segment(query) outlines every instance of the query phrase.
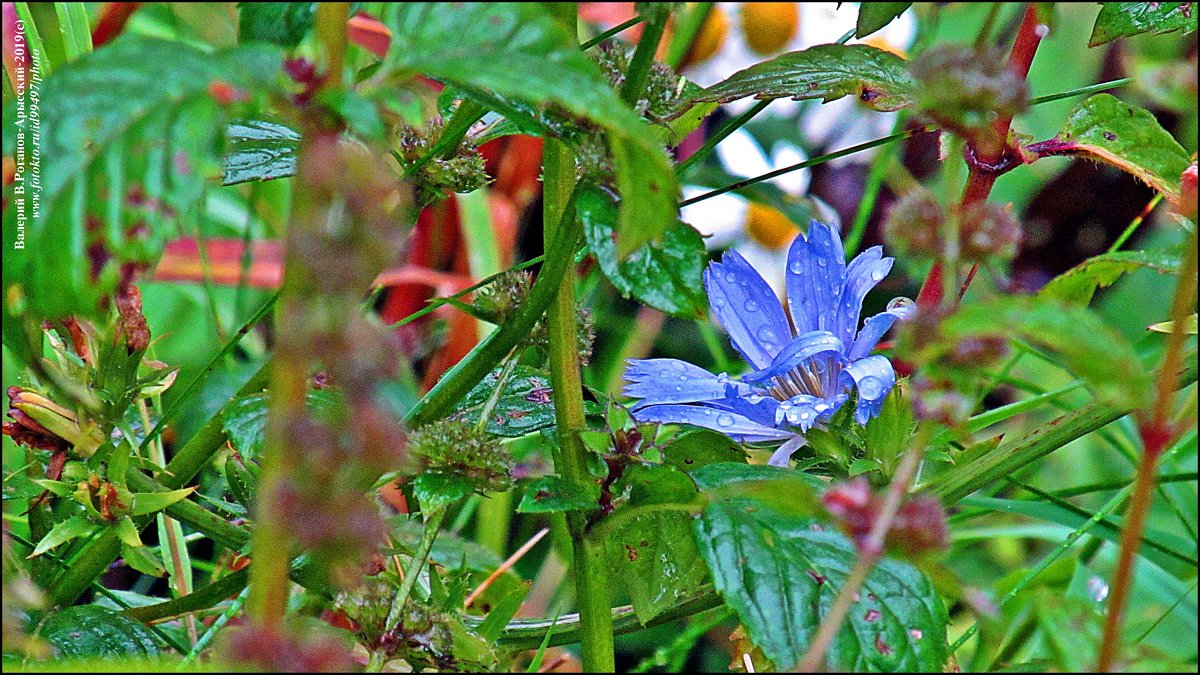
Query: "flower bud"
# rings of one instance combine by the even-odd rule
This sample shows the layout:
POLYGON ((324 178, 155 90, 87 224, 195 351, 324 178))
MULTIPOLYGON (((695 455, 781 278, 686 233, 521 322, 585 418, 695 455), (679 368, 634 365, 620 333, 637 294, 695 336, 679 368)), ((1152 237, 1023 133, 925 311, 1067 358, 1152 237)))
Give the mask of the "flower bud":
POLYGON ((970 46, 949 44, 927 50, 912 63, 911 72, 918 83, 917 98, 920 110, 926 115, 946 127, 970 139, 978 134, 995 134, 991 127, 995 120, 1024 111, 1028 104, 1028 92, 1025 80, 1008 69, 1005 55, 996 48, 978 50, 970 46))
POLYGON ((73 446, 75 454, 81 457, 90 457, 104 442, 103 434, 97 425, 89 420, 79 420, 75 413, 57 404, 40 394, 29 390, 14 386, 9 388, 7 393, 10 401, 9 415, 15 421, 4 425, 4 434, 24 440, 27 446, 56 450, 62 442, 73 446))
POLYGON ((453 420, 443 420, 422 427, 410 434, 408 447, 413 456, 421 458, 425 463, 427 471, 444 473, 463 477, 469 480, 478 491, 504 491, 511 487, 510 473, 511 458, 508 452, 495 437, 484 431, 476 429, 475 425, 453 420))
POLYGON ((504 323, 524 301, 531 285, 531 276, 529 272, 521 270, 512 270, 504 273, 477 291, 472 305, 485 320, 499 325, 504 323))
MULTIPOLYGON (((464 137, 457 146, 426 161, 415 171, 414 181, 420 188, 421 203, 428 203, 438 198, 447 190, 459 193, 472 192, 488 184, 491 180, 486 173, 484 159, 470 139, 464 137)), ((408 169, 424 159, 436 145, 443 132, 443 122, 434 119, 424 130, 405 125, 400 131, 398 153, 403 165, 408 169)))
POLYGON ((964 260, 983 261, 994 258, 1007 260, 1015 256, 1022 237, 1022 231, 1020 225, 1011 213, 1010 208, 994 203, 974 203, 961 214, 959 239, 961 256, 964 260))
POLYGON ((940 231, 944 221, 945 215, 941 205, 933 195, 923 190, 916 190, 906 194, 891 207, 884 225, 884 237, 890 247, 895 247, 902 255, 934 258, 941 254, 941 247, 940 231))

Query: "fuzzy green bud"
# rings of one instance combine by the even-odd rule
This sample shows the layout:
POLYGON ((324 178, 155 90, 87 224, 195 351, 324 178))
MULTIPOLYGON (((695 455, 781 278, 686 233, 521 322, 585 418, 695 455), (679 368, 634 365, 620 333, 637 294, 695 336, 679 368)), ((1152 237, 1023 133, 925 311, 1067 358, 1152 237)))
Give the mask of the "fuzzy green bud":
POLYGON ((482 492, 507 490, 512 486, 509 471, 512 461, 507 449, 493 436, 471 424, 454 420, 444 420, 421 427, 410 434, 408 447, 413 456, 420 458, 424 463, 427 471, 443 473, 463 477, 470 481, 475 489, 482 492))
POLYGON ((967 208, 961 215, 959 240, 961 257, 966 260, 975 261, 984 261, 992 258, 1007 260, 1015 256, 1022 237, 1022 231, 1020 225, 1012 214, 1010 208, 994 203, 976 203, 967 208))
POLYGON ((891 207, 884 225, 884 237, 890 248, 897 249, 903 256, 937 257, 941 252, 940 231, 946 216, 941 205, 933 195, 922 189, 906 194, 891 207))
POLYGON ((969 46, 948 44, 928 50, 912 63, 911 72, 918 83, 917 96, 919 108, 925 115, 951 130, 970 139, 982 134, 994 134, 991 125, 1000 117, 1010 117, 1025 110, 1028 105, 1028 90, 1024 79, 1008 69, 1005 55, 997 49, 977 49, 969 46))

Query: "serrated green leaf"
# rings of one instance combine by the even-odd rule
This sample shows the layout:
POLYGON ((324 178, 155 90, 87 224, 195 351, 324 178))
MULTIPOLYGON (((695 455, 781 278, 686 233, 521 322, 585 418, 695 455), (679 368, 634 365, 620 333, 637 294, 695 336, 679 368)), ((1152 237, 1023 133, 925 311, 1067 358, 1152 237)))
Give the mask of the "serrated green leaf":
MULTIPOLYGON (((487 425, 487 432, 500 436, 514 438, 554 427, 556 423, 549 372, 528 366, 519 365, 514 368, 507 381, 504 390, 491 412, 487 425)), ((496 369, 482 380, 464 399, 450 418, 470 423, 477 422, 494 389, 501 369, 496 369)), ((594 401, 585 401, 585 413, 589 416, 603 415, 603 408, 594 401)))
POLYGON ((39 636, 51 644, 59 658, 98 656, 154 656, 162 651, 157 637, 142 624, 114 611, 94 605, 78 605, 65 608, 49 615, 42 625, 39 636))
POLYGON ((577 209, 583 221, 586 240, 602 271, 624 297, 634 299, 672 315, 693 319, 704 316, 708 301, 703 291, 702 274, 707 261, 707 254, 702 238, 694 228, 679 222, 669 228, 659 242, 645 244, 622 260, 618 254, 614 234, 617 218, 617 205, 600 190, 589 190, 580 195, 577 201, 577 209))
POLYGON ((619 579, 623 589, 628 593, 639 621, 645 624, 667 609, 692 596, 708 581, 708 570, 692 535, 691 515, 676 511, 652 511, 630 518, 604 537, 605 553, 612 579, 619 579))
MULTIPOLYGON (((885 399, 878 415, 869 421, 862 434, 867 456, 886 477, 890 476, 898 457, 902 455, 916 426, 911 404, 904 399, 902 387, 894 387, 885 399)), ((855 475, 855 467, 861 460, 857 460, 850 465, 850 475, 855 475)), ((856 472, 862 473, 872 469, 868 468, 856 472)))
POLYGON ((855 96, 865 105, 878 111, 896 111, 911 104, 913 84, 904 59, 892 53, 867 45, 826 44, 795 52, 788 53, 754 65, 703 91, 695 100, 727 102, 751 96, 761 100, 790 97, 794 100, 815 99, 828 102, 847 96, 855 96))
POLYGON ((1089 47, 1099 46, 1121 37, 1128 37, 1149 32, 1160 34, 1178 31, 1182 31, 1186 34, 1197 31, 1197 18, 1195 2, 1104 2, 1098 15, 1089 42, 1089 47))
POLYGON ((1108 94, 1097 94, 1087 99, 1072 111, 1060 133, 1053 139, 1027 146, 1027 150, 1040 156, 1063 155, 1080 156, 1107 163, 1131 174, 1162 193, 1173 203, 1180 199, 1180 176, 1190 163, 1190 156, 1149 111, 1129 105, 1108 94))
POLYGON ((299 133, 284 125, 266 120, 246 120, 228 125, 226 133, 229 143, 229 147, 223 163, 224 178, 223 183, 229 185, 255 180, 265 181, 294 175, 301 137, 299 133))
MULTIPOLYGON (((695 523, 695 534, 718 591, 739 616, 751 639, 780 670, 793 668, 808 649, 820 623, 858 556, 852 543, 841 533, 822 529, 811 519, 785 516, 748 498, 711 503, 695 523)), ((878 564, 859 592, 861 599, 853 605, 846 624, 831 645, 827 655, 833 670, 852 672, 941 672, 949 653, 946 637, 947 611, 930 581, 913 566, 887 557, 878 564)))
POLYGON ((38 543, 33 551, 27 557, 32 558, 40 555, 70 540, 89 534, 99 526, 94 523, 83 514, 77 514, 66 520, 55 525, 38 543))
POLYGON ((1083 262, 1052 280, 1038 292, 1041 297, 1053 298, 1073 304, 1088 305, 1097 289, 1111 285, 1122 275, 1141 269, 1149 269, 1163 274, 1178 275, 1181 263, 1179 251, 1158 250, 1154 251, 1120 251, 1098 255, 1083 262))
POLYGON ((557 20, 551 9, 537 3, 407 3, 399 6, 390 23, 394 39, 386 63, 388 67, 422 74, 456 85, 465 91, 497 95, 533 109, 551 102, 606 129, 616 169, 616 180, 622 199, 617 230, 619 256, 626 256, 647 242, 658 240, 677 220, 679 189, 671 163, 654 133, 610 88, 597 66, 579 50, 574 33, 557 20))
MULTIPOLYGON (((267 393, 261 392, 240 397, 229 402, 221 411, 223 430, 229 441, 238 451, 246 462, 255 461, 261 451, 264 440, 269 402, 267 393)), ((342 395, 332 388, 323 390, 310 390, 307 395, 307 405, 309 413, 315 415, 330 414, 344 404, 342 395)))
POLYGON ((315 18, 316 2, 244 2, 238 4, 238 42, 263 41, 290 48, 297 46, 312 28, 315 18))
POLYGON ((177 233, 178 221, 165 213, 186 214, 202 195, 207 179, 219 175, 225 108, 212 94, 209 86, 218 83, 246 92, 266 90, 279 72, 280 54, 266 46, 211 53, 177 42, 128 34, 59 68, 43 84, 41 94, 41 172, 40 213, 27 224, 27 249, 37 255, 20 252, 4 265, 5 288, 19 284, 31 311, 38 318, 96 314, 100 298, 113 289, 119 277, 117 267, 124 262, 148 263, 156 259, 167 236, 177 233), (91 237, 103 246, 112 259, 94 280, 86 251, 91 237), (85 222, 90 214, 102 224, 90 234, 85 222), (129 227, 137 217, 146 228, 129 227), (137 192, 141 206, 130 203, 137 192), (151 203, 166 208, 146 208, 151 203))
POLYGON ((526 486, 524 494, 517 509, 518 513, 549 513, 571 511, 589 511, 597 509, 600 495, 598 487, 591 483, 588 487, 573 486, 558 476, 544 476, 531 482, 526 486))
POLYGON ((135 516, 151 514, 164 510, 169 506, 185 499, 196 490, 195 486, 166 492, 142 493, 135 493, 131 514, 135 516))
POLYGON ((855 38, 863 38, 881 29, 898 17, 911 6, 913 2, 864 2, 860 4, 855 33, 855 38))
POLYGON ((1115 404, 1136 408, 1141 406, 1148 396, 1151 379, 1137 354, 1127 340, 1093 313, 1084 308, 1066 305, 1059 302, 1023 297, 1001 297, 963 307, 945 320, 941 327, 945 342, 935 349, 943 350, 965 338, 992 336, 1019 338, 1050 351, 1067 369, 1085 381, 1097 398, 1115 404))
POLYGON ((473 482, 464 477, 447 473, 427 471, 416 477, 413 481, 413 493, 417 498, 422 510, 427 513, 461 500, 474 492, 473 482))

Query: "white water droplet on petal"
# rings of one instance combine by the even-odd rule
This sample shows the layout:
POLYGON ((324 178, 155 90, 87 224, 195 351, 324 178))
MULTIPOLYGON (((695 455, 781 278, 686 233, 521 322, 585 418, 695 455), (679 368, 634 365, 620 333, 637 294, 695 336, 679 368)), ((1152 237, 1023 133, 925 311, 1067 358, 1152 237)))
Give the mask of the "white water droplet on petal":
POLYGON ((858 381, 857 386, 860 398, 868 400, 874 400, 878 398, 882 392, 883 388, 883 383, 877 378, 873 376, 867 376, 858 381))
POLYGON ((803 264, 799 261, 792 261, 789 266, 790 272, 794 274, 799 274, 803 272, 803 264))
POLYGON ((910 307, 915 303, 911 299, 902 296, 893 299, 888 304, 886 308, 889 311, 900 309, 905 309, 910 307))
POLYGON ((822 257, 818 257, 817 260, 818 265, 822 267, 827 267, 828 263, 826 259, 822 257))
POLYGON ((756 405, 760 403, 764 400, 764 396, 757 394, 751 394, 746 397, 746 401, 752 405, 756 405))
POLYGON ((725 275, 725 280, 730 283, 734 283, 737 279, 737 275, 732 272, 727 272, 725 275))
POLYGON ((786 419, 787 417, 788 422, 795 424, 799 422, 800 416, 798 412, 794 410, 787 412, 786 419))
POLYGON ((681 372, 685 372, 689 369, 685 363, 676 361, 671 364, 677 370, 681 372))
POLYGON ((757 312, 759 308, 758 303, 753 300, 747 300, 744 304, 745 311, 750 312, 757 312))
POLYGON ((677 392, 682 392, 683 388, 682 385, 677 385, 676 384, 675 389, 677 392))
POLYGON ((774 330, 768 326, 763 326, 758 329, 756 334, 759 339, 760 340, 765 343, 773 343, 776 341, 777 337, 774 330))
POLYGON ((885 275, 883 271, 879 269, 875 269, 877 270, 872 271, 870 276, 872 280, 877 282, 882 280, 885 275))
POLYGON ((717 423, 719 426, 726 427, 732 426, 734 423, 734 419, 732 416, 725 414, 718 416, 717 423))
POLYGON ((719 296, 714 296, 712 299, 712 303, 714 307, 718 308, 722 308, 726 306, 726 301, 723 297, 719 296))

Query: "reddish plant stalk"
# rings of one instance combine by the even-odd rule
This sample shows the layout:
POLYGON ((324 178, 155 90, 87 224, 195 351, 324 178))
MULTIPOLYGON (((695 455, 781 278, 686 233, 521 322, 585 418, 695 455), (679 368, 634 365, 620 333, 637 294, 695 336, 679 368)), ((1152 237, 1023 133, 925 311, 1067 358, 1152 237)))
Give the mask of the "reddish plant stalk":
POLYGON ((1170 444, 1175 432, 1168 419, 1181 361, 1185 334, 1182 323, 1196 299, 1197 257, 1197 235, 1193 232, 1188 240, 1186 256, 1173 303, 1171 315, 1174 322, 1159 371, 1154 400, 1149 416, 1139 421, 1138 428, 1143 444, 1143 451, 1138 467, 1134 490, 1120 540, 1120 551, 1112 585, 1112 593, 1097 665, 1098 672, 1110 672, 1119 657, 1123 614, 1133 582, 1133 563, 1139 549, 1157 480, 1157 461, 1164 450, 1170 444))

